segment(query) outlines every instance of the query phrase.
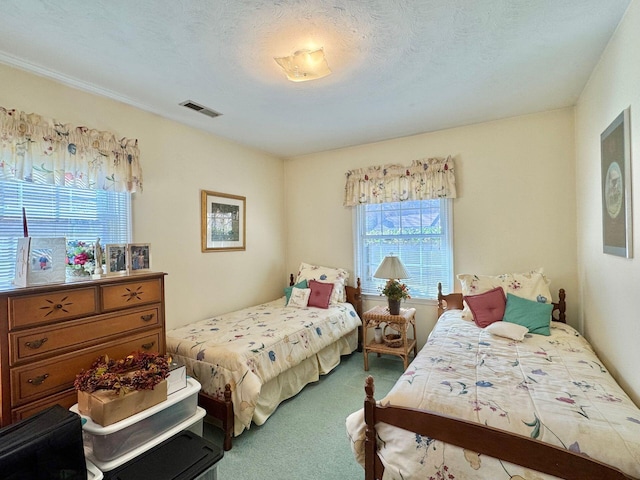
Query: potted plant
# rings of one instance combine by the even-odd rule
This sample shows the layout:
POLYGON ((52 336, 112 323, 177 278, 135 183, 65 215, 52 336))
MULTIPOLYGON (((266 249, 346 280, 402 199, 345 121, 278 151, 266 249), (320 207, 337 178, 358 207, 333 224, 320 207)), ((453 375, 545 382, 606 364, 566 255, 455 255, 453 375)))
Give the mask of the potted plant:
POLYGON ((380 293, 387 297, 390 315, 398 315, 400 311, 400 304, 403 299, 411 298, 409 294, 409 290, 406 284, 403 283, 396 279, 389 279, 380 293))

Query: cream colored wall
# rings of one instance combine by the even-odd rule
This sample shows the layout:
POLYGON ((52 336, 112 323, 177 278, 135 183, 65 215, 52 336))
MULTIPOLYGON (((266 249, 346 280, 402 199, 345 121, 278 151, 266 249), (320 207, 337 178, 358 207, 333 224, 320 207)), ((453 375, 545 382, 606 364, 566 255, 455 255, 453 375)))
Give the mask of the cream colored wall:
POLYGON ((634 0, 596 68, 576 107, 576 160, 578 254, 580 297, 580 321, 584 326, 584 334, 591 341, 600 357, 617 380, 635 402, 640 405, 640 378, 637 367, 640 362, 640 325, 636 315, 640 308, 638 289, 640 277, 640 206, 636 200, 640 191, 640 169, 639 164, 640 138, 640 56, 637 49, 640 44, 640 2, 634 0), (603 253, 600 156, 600 135, 621 112, 631 106, 631 145, 632 159, 633 221, 635 233, 633 244, 634 258, 627 259, 603 253))
MULTIPOLYGON (((64 122, 113 132, 119 136, 139 139, 144 176, 144 192, 133 195, 133 241, 151 243, 152 269, 166 272, 166 321, 169 328, 220 313, 272 299, 280 295, 287 278, 284 268, 283 161, 260 152, 242 147, 214 136, 106 98, 70 88, 59 83, 0 64, 0 105, 46 116, 64 122), (246 251, 202 253, 200 243, 200 189, 246 196, 246 251)), ((225 121, 223 117, 211 121, 225 121)))
MULTIPOLYGON (((459 198, 454 201, 454 268, 456 273, 496 274, 522 271, 543 265, 552 282, 552 292, 565 287, 568 296, 569 322, 575 325, 577 317, 577 301, 574 145, 573 140, 574 125, 572 108, 497 121, 294 158, 285 162, 285 214, 288 226, 286 259, 287 271, 295 271, 301 261, 332 266, 343 266, 353 272, 352 209, 342 207, 346 171, 355 168, 391 163, 409 164, 412 159, 453 154, 456 164, 456 173, 459 198)), ((418 339, 421 347, 436 320, 436 310, 432 302, 410 301, 406 304, 418 308, 418 339)), ((383 299, 375 296, 366 299, 364 308, 369 308, 383 299)))

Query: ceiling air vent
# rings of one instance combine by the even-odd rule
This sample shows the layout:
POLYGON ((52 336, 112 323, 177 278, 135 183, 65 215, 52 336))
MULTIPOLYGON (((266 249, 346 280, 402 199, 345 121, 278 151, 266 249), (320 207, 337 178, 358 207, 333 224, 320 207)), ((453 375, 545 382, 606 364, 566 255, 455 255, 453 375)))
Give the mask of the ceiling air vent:
POLYGON ((213 118, 220 116, 222 114, 213 110, 203 106, 190 100, 188 100, 179 104, 181 105, 198 112, 213 118))

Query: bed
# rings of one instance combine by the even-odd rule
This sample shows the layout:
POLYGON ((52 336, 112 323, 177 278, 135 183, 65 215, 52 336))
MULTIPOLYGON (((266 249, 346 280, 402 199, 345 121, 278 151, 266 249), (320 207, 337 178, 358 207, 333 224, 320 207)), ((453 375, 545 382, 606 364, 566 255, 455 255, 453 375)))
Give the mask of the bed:
POLYGON ((439 318, 425 345, 385 398, 376 403, 373 377, 366 379, 364 408, 351 414, 346 421, 347 431, 356 460, 365 466, 365 479, 500 479, 537 480, 555 478, 580 479, 617 479, 640 478, 640 411, 612 378, 585 339, 565 322, 565 294, 561 289, 558 301, 550 307, 555 314, 547 335, 526 333, 521 341, 496 335, 463 316, 467 306, 462 294, 443 295, 439 286, 438 310, 439 318))
POLYGON ((273 301, 211 318, 167 331, 167 353, 186 365, 187 373, 197 379, 202 386, 198 402, 224 432, 224 450, 232 449, 232 436, 239 435, 253 423, 262 425, 282 401, 295 395, 308 383, 314 382, 337 366, 341 357, 361 348, 361 325, 362 301, 359 278, 355 287, 347 285, 348 275, 345 270, 302 263, 296 277, 290 276, 290 286, 284 290, 286 295, 273 301))

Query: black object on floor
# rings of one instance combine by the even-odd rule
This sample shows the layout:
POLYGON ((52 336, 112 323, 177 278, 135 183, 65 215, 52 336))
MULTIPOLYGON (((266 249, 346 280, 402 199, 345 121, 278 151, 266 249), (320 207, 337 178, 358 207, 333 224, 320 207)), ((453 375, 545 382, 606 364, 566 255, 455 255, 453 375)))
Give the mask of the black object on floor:
POLYGON ((112 471, 103 472, 105 480, 189 480, 197 479, 216 480, 216 465, 223 456, 222 449, 190 431, 186 430, 177 434, 112 471))
POLYGON ((0 478, 4 480, 87 480, 87 471, 83 447, 81 417, 57 404, 30 417, 0 429, 0 478))

